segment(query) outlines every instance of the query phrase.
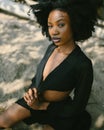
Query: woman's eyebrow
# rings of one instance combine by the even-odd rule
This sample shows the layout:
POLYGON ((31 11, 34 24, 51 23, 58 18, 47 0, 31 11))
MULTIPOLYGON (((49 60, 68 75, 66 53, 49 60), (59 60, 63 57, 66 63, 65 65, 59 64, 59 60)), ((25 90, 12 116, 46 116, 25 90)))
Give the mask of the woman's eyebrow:
MULTIPOLYGON (((64 21, 64 19, 62 17, 61 19, 54 21, 57 22, 64 21)), ((47 23, 51 24, 53 22, 50 21, 47 23)))

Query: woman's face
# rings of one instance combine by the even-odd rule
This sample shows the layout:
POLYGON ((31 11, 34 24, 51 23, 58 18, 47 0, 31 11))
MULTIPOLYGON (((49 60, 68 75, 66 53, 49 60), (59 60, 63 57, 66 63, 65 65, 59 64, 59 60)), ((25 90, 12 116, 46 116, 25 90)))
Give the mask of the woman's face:
POLYGON ((54 11, 50 12, 48 19, 48 28, 49 34, 51 38, 51 39, 54 43, 55 45, 59 46, 72 43, 73 40, 72 33, 70 25, 70 20, 69 16, 66 12, 58 10, 52 10, 54 11))

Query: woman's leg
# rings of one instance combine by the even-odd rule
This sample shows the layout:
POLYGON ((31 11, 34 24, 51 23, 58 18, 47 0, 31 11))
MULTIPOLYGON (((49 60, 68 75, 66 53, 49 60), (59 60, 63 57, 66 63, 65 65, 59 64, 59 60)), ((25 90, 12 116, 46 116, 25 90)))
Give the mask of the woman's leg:
POLYGON ((8 128, 15 124, 16 123, 30 116, 31 114, 29 110, 25 108, 18 104, 15 103, 11 106, 5 111, 0 115, 0 128, 8 128))

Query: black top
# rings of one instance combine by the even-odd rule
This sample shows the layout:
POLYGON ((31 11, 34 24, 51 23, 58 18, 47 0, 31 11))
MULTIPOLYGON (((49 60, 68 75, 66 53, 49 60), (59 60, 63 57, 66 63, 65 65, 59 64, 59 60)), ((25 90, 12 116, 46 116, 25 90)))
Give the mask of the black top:
POLYGON ((61 117, 72 117, 79 114, 84 111, 88 102, 89 96, 90 96, 91 88, 93 80, 93 72, 91 60, 83 53, 78 45, 76 47, 61 64, 56 67, 46 78, 43 82, 42 79, 42 77, 44 68, 47 61, 49 57, 53 51, 56 47, 54 44, 50 44, 45 54, 38 67, 36 75, 33 79, 32 82, 31 87, 36 87, 40 93, 46 90, 54 90, 61 91, 74 90, 74 95, 73 99, 69 98, 63 101, 57 102, 51 102, 48 108, 49 112, 52 112, 52 114, 55 114, 61 117))

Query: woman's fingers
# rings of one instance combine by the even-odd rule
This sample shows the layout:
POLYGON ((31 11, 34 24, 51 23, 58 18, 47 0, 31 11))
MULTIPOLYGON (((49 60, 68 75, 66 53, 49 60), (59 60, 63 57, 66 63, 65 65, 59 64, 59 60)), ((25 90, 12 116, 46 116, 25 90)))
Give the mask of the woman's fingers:
POLYGON ((32 89, 29 89, 28 92, 29 97, 32 101, 34 98, 34 93, 32 89))
POLYGON ((28 92, 25 93, 24 98, 26 102, 32 102, 32 101, 34 98, 34 93, 32 89, 29 89, 28 92))
POLYGON ((28 93, 25 93, 24 98, 26 102, 31 102, 31 99, 28 93))
POLYGON ((37 100, 38 96, 37 93, 37 89, 35 88, 32 89, 35 99, 36 98, 37 100))
POLYGON ((24 98, 26 102, 31 102, 35 99, 36 100, 38 98, 37 93, 37 89, 35 88, 31 88, 25 93, 24 98))

